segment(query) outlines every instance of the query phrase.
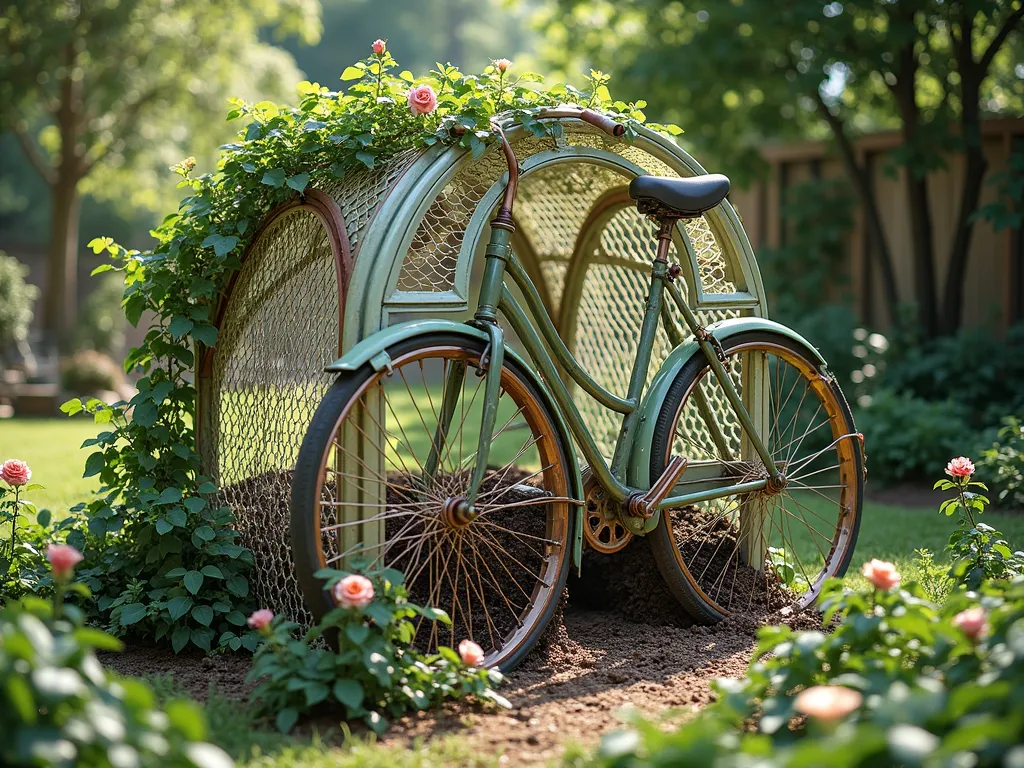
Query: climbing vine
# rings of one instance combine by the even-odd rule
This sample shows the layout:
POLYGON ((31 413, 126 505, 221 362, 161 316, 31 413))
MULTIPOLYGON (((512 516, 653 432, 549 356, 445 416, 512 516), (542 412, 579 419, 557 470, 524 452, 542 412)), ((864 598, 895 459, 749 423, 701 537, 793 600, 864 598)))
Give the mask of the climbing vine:
MULTIPOLYGON (((173 167, 185 196, 178 208, 153 231, 157 244, 149 251, 128 250, 103 237, 89 243, 96 253, 108 252, 112 260, 95 271, 120 270, 125 274, 124 312, 134 325, 152 316, 145 340, 126 357, 125 369, 139 373, 138 394, 129 401, 106 405, 97 400, 71 400, 63 408, 69 414, 87 411, 109 427, 87 443, 97 449, 88 457, 85 475, 97 477, 103 486, 99 498, 80 506, 66 524, 68 541, 84 551, 91 566, 80 574, 97 596, 95 608, 113 632, 168 640, 176 651, 192 644, 204 650, 255 648, 256 637, 244 631, 252 554, 238 544, 231 509, 216 503, 216 485, 201 473, 194 432, 196 393, 190 378, 198 349, 215 346, 218 332, 213 320, 215 304, 261 219, 275 206, 362 167, 371 168, 400 152, 439 144, 463 146, 479 157, 492 139, 490 118, 506 112, 536 136, 558 135, 561 126, 539 121, 538 110, 566 102, 602 109, 626 123, 626 139, 634 138, 646 103, 611 101, 604 73, 592 72, 585 90, 566 85, 545 86, 540 74, 515 74, 507 60, 496 60, 480 74, 466 75, 450 65, 440 65, 423 79, 398 69, 384 41, 375 42, 372 55, 341 73, 349 87, 341 93, 311 82, 300 83, 298 106, 234 101, 227 119, 244 122, 236 141, 224 147, 215 173, 193 176, 195 161, 190 158, 173 167)), ((658 126, 672 135, 681 132, 675 126, 658 126)))

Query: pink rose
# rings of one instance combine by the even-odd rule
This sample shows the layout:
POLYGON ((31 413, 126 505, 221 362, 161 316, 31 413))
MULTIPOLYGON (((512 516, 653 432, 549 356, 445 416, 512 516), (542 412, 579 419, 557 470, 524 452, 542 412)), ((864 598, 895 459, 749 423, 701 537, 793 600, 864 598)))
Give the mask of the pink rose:
POLYGON ((31 471, 27 463, 23 461, 15 459, 7 459, 0 467, 0 477, 12 486, 23 485, 27 484, 31 476, 31 471))
POLYGON ((459 643, 458 650, 461 658, 464 664, 468 666, 480 666, 484 659, 484 653, 481 647, 476 643, 468 639, 464 639, 459 643))
POLYGON ((953 459, 948 463, 945 472, 952 477, 957 478, 969 478, 975 471, 975 466, 969 458, 961 456, 953 459))
POLYGON ((372 47, 374 54, 379 56, 383 55, 386 49, 386 39, 378 39, 373 42, 372 47))
POLYGON ((827 721, 835 720, 845 716, 857 709, 862 701, 862 695, 857 691, 839 686, 814 686, 804 690, 798 694, 794 701, 794 709, 808 716, 827 721))
POLYGON ((423 84, 410 89, 408 93, 408 102, 411 112, 415 115, 425 115, 433 112, 437 105, 437 97, 433 89, 428 84, 423 84))
POLYGON ((254 630, 262 631, 269 626, 275 615, 268 609, 259 609, 251 614, 247 621, 249 627, 254 630))
POLYGON ((965 610, 959 613, 953 618, 952 623, 963 631, 972 641, 976 641, 982 637, 986 632, 988 628, 984 609, 979 606, 976 606, 965 610))
POLYGON ((375 595, 373 586, 369 579, 360 575, 354 574, 345 577, 335 585, 333 592, 336 600, 343 608, 363 608, 373 600, 375 595))
POLYGON ((886 591, 900 586, 901 580, 901 575, 896 571, 894 563, 873 559, 862 566, 862 575, 878 589, 886 591))
POLYGON ((82 554, 72 546, 64 544, 51 544, 47 546, 46 556, 51 565, 55 579, 65 579, 71 576, 75 565, 84 559, 82 554))
POLYGON ((501 58, 494 61, 494 65, 497 70, 501 73, 505 73, 509 68, 512 64, 512 62, 506 58, 501 58))

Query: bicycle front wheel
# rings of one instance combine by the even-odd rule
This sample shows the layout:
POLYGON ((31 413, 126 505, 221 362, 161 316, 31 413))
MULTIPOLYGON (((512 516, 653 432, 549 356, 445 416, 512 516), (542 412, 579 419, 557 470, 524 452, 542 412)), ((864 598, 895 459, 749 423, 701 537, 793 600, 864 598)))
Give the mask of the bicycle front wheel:
POLYGON ((293 485, 291 530, 296 573, 308 605, 318 617, 335 605, 315 573, 324 566, 337 569, 390 567, 404 572, 411 602, 445 610, 452 620, 451 626, 420 619, 413 644, 428 654, 469 637, 485 649, 485 665, 508 669, 519 663, 546 628, 560 601, 570 565, 574 507, 569 496, 568 446, 564 445, 545 397, 516 362, 505 357, 486 474, 472 512, 467 514, 457 503, 466 494, 475 462, 485 397, 484 342, 456 334, 438 334, 406 340, 387 349, 392 368, 376 372, 369 364, 355 373, 341 376, 319 406, 300 450, 293 485))
MULTIPOLYGON (((863 447, 848 406, 836 381, 822 372, 815 352, 788 336, 771 331, 750 331, 733 336, 723 342, 729 372, 785 481, 783 488, 738 494, 664 512, 657 528, 649 534, 655 559, 672 592, 698 622, 713 623, 733 612, 770 613, 787 605, 802 608, 816 599, 826 578, 844 575, 852 558, 861 519, 864 471, 863 447)), ((696 355, 682 369, 669 390, 659 416, 652 450, 651 477, 658 477, 672 454, 685 455, 691 463, 673 495, 767 478, 767 469, 745 438, 721 386, 703 355, 696 355)))

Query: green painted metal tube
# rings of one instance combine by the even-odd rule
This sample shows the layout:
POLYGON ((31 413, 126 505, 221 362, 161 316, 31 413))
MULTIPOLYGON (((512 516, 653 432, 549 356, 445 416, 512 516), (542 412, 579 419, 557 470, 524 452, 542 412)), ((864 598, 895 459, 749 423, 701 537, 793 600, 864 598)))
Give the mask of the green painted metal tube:
POLYGON ((549 384, 551 393, 595 476, 617 502, 624 500, 632 490, 620 482, 613 476, 586 426, 580 413, 541 338, 523 309, 506 287, 503 291, 499 306, 515 332, 531 352, 532 358, 539 369, 542 378, 549 384))
POLYGON ((732 495, 760 490, 765 488, 768 482, 765 478, 761 480, 726 486, 719 489, 710 489, 705 491, 666 498, 658 507, 659 511, 669 508, 685 506, 705 502, 732 495))
POLYGON ((598 384, 580 364, 567 348, 549 317, 540 296, 521 263, 513 256, 507 261, 507 272, 522 292, 528 308, 547 345, 554 358, 562 368, 581 388, 602 405, 619 413, 628 414, 636 410, 639 401, 638 397, 623 399, 598 384))
POLYGON ((477 451, 466 497, 470 504, 474 503, 487 470, 490 446, 493 438, 493 430, 499 405, 501 381, 501 372, 504 361, 505 344, 502 329, 495 323, 489 323, 485 329, 489 336, 489 347, 487 351, 487 363, 480 429, 477 451))

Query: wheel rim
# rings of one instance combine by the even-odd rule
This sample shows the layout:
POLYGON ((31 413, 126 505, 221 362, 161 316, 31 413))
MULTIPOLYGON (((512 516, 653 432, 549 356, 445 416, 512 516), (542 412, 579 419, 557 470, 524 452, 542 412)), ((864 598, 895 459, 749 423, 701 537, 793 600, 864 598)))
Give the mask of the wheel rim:
POLYGON ((343 407, 319 466, 320 499, 315 536, 320 567, 389 567, 405 572, 410 601, 445 610, 453 620, 450 626, 425 620, 416 621, 414 646, 429 653, 471 638, 484 648, 486 666, 502 665, 532 640, 552 602, 560 598, 560 575, 569 552, 569 508, 566 470, 549 415, 527 385, 506 366, 502 370, 499 408, 490 442, 489 467, 475 505, 476 516, 470 520, 460 513, 457 501, 465 496, 476 453, 484 391, 478 352, 453 345, 419 349, 392 360, 391 369, 369 377, 343 407), (436 429, 453 365, 466 367, 446 442, 441 446, 436 429), (438 471, 429 473, 431 448, 436 448, 438 471))
MULTIPOLYGON (((782 344, 761 341, 738 344, 727 351, 731 376, 738 387, 758 387, 760 408, 754 408, 749 397, 743 398, 756 423, 760 422, 770 452, 787 481, 783 488, 732 496, 668 512, 667 519, 677 563, 695 593, 709 608, 723 615, 739 611, 770 612, 789 605, 802 609, 817 597, 826 578, 841 574, 854 543, 860 492, 857 458, 861 437, 851 431, 842 402, 812 363, 782 344)), ((667 462, 673 452, 691 459, 689 474, 703 472, 703 477, 730 477, 732 483, 768 477, 764 464, 742 437, 734 415, 716 417, 720 432, 692 429, 686 425, 707 424, 706 416, 723 412, 724 392, 707 366, 686 391, 672 424, 674 437, 663 459, 667 462)), ((687 483, 698 483, 685 477, 676 492, 685 492, 687 483)))

